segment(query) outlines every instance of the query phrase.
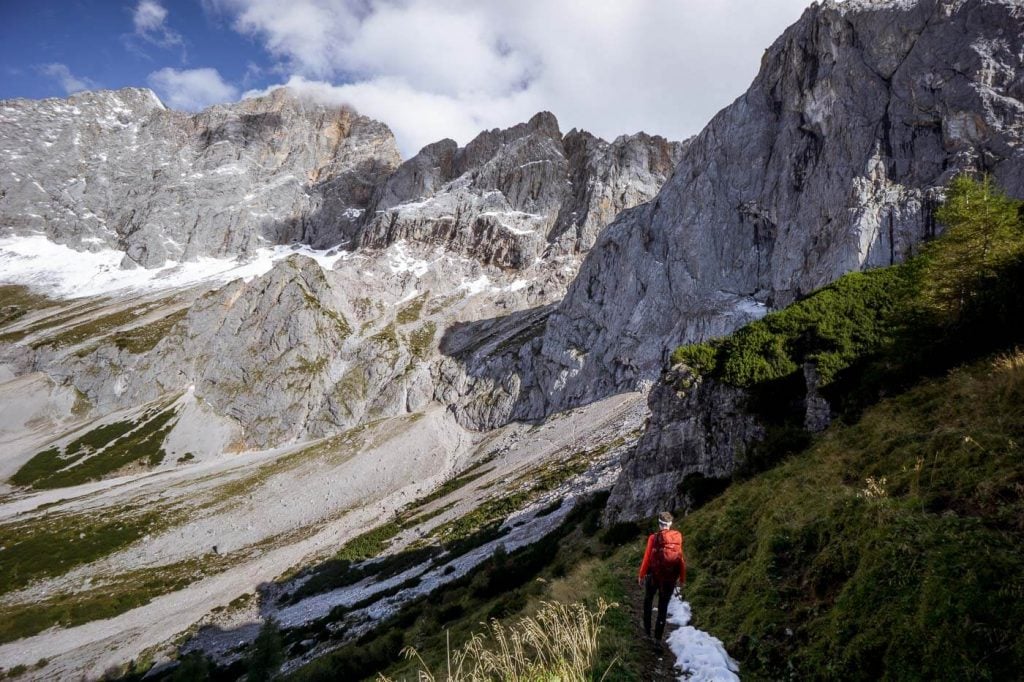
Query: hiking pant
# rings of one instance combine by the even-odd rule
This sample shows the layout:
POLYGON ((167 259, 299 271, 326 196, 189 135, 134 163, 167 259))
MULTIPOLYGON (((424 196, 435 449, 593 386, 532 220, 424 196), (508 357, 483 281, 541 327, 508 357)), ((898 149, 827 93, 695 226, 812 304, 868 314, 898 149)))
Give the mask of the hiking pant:
POLYGON ((647 575, 645 582, 645 593, 643 611, 645 633, 649 636, 651 632, 651 617, 654 595, 658 595, 657 617, 655 625, 655 638, 660 641, 663 635, 666 622, 667 610, 676 582, 675 580, 658 582, 653 576, 647 575))

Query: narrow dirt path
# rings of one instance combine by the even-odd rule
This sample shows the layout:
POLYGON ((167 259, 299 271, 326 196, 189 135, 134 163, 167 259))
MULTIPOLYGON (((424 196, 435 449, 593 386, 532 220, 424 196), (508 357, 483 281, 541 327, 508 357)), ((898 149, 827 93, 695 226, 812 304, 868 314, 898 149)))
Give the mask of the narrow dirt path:
MULTIPOLYGON (((645 680, 652 682, 677 682, 679 673, 675 669, 675 657, 663 641, 661 651, 657 650, 652 640, 645 635, 643 627, 643 590, 637 586, 634 577, 630 576, 623 579, 626 592, 630 597, 628 606, 635 637, 635 641, 639 650, 643 668, 647 673, 645 680)), ((666 639, 675 626, 667 623, 665 635, 666 639)))

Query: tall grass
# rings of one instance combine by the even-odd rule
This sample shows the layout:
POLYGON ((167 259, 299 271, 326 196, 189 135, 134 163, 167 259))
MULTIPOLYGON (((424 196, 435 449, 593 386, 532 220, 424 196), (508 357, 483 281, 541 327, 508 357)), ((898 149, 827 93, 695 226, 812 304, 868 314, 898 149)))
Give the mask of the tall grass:
MULTIPOLYGON (((557 680, 561 682, 588 682, 593 679, 602 621, 609 609, 618 606, 601 599, 595 611, 580 603, 566 604, 545 602, 535 615, 522 618, 510 627, 493 620, 489 623, 486 633, 476 633, 458 650, 449 653, 445 670, 434 672, 424 662, 415 648, 407 647, 403 653, 407 658, 419 660, 421 667, 417 674, 417 682, 480 682, 498 680, 505 682, 536 682, 542 680, 557 680)), ((381 674, 379 682, 398 682, 381 674)))

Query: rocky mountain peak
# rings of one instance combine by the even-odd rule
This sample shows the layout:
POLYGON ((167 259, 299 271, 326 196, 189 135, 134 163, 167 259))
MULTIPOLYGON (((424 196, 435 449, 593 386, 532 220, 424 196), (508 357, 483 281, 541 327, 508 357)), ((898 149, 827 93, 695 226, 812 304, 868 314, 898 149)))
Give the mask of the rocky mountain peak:
POLYGON ((446 244, 448 248, 502 268, 525 269, 540 259, 584 253, 616 213, 650 199, 672 171, 684 145, 645 135, 622 137, 611 144, 582 131, 563 136, 556 118, 549 112, 539 112, 527 122, 509 128, 484 131, 461 149, 450 139, 429 145, 402 165, 377 191, 359 242, 363 247, 380 248, 401 240, 446 244))
POLYGON ((203 256, 247 258, 262 246, 299 240, 314 243, 342 240, 353 232, 377 184, 401 162, 393 136, 386 126, 345 108, 313 104, 283 91, 229 105, 215 106, 193 115, 167 110, 151 92, 142 88, 79 94, 65 100, 12 100, 1 104, 0 124, 7 164, 0 177, 0 235, 40 234, 79 250, 116 249, 125 252, 124 266, 160 267, 168 261, 191 261, 203 256))
POLYGON ((814 5, 768 49, 752 86, 686 145, 671 177, 653 200, 623 214, 598 237, 567 294, 527 353, 509 364, 488 360, 488 366, 517 374, 495 382, 521 391, 513 417, 537 417, 638 386, 656 377, 670 350, 680 344, 722 335, 849 272, 900 262, 937 230, 933 215, 943 187, 959 171, 985 171, 1013 195, 1024 195, 1024 56, 1024 8, 1018 0, 945 1, 923 0, 916 2, 830 2, 814 5))

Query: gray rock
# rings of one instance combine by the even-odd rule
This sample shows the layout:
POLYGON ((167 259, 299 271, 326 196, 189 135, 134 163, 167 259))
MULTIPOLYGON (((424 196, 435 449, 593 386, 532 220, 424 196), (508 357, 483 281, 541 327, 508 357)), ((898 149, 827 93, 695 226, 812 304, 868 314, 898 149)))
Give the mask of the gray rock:
POLYGON ((827 399, 822 396, 819 389, 822 381, 815 362, 805 362, 802 369, 805 381, 806 391, 804 402, 805 411, 804 424, 804 429, 810 432, 815 433, 825 430, 831 422, 832 416, 831 406, 827 399))
POLYGON ((598 234, 620 211, 651 199, 671 173, 685 145, 642 134, 620 137, 610 144, 585 132, 572 131, 563 137, 554 116, 543 111, 526 123, 508 129, 483 132, 461 150, 452 139, 433 143, 400 167, 376 192, 360 241, 362 247, 381 248, 402 240, 442 244, 448 249, 503 268, 525 269, 542 259, 578 255, 590 249, 598 234))
POLYGON ((608 500, 605 515, 610 522, 644 519, 664 510, 685 510, 692 502, 684 485, 688 477, 699 475, 705 478, 726 478, 731 475, 749 447, 764 438, 764 426, 746 410, 747 395, 744 391, 698 375, 681 364, 665 374, 649 393, 651 417, 645 432, 633 453, 629 455, 608 500))
POLYGON ((267 96, 211 108, 192 116, 166 109, 150 90, 130 88, 116 91, 83 92, 64 99, 0 101, 0 153, 5 167, 0 172, 0 235, 41 234, 80 251, 112 247, 126 252, 123 266, 159 267, 169 260, 188 261, 203 256, 247 258, 258 246, 299 241, 320 247, 351 240, 376 186, 401 163, 394 140, 386 126, 345 108, 331 108, 305 100, 282 88, 267 96))
POLYGON ((493 382, 521 387, 511 418, 534 418, 634 387, 657 376, 674 346, 727 333, 768 307, 780 307, 848 272, 900 262, 936 230, 932 211, 945 183, 959 171, 987 171, 1013 195, 1024 196, 1024 11, 1020 0, 828 2, 814 5, 766 51, 759 74, 747 92, 719 114, 685 147, 682 160, 655 200, 624 213, 600 235, 561 305, 549 316, 545 332, 524 365, 516 368, 518 382, 497 376, 493 382))

